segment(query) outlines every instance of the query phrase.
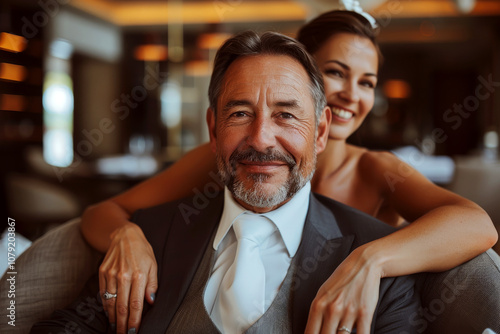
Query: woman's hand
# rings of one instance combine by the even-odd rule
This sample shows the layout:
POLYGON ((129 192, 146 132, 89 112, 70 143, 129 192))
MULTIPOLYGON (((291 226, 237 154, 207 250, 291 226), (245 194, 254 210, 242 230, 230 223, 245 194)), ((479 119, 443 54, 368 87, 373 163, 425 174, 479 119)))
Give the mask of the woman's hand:
POLYGON ((116 326, 116 333, 128 333, 129 329, 132 333, 136 333, 139 328, 144 298, 152 305, 158 285, 157 280, 157 265, 152 248, 139 227, 132 223, 128 223, 112 233, 110 247, 99 270, 99 283, 101 297, 106 291, 112 294, 117 294, 116 298, 106 299, 102 297, 103 305, 112 327, 116 326))
MULTIPOLYGON (((351 331, 356 327, 358 334, 369 334, 373 315, 378 301, 380 281, 382 274, 377 264, 366 256, 360 247, 348 256, 321 287, 312 303, 305 332, 306 334, 329 333, 337 333, 339 329, 345 328, 351 331)), ((338 333, 348 333, 346 330, 338 333)))

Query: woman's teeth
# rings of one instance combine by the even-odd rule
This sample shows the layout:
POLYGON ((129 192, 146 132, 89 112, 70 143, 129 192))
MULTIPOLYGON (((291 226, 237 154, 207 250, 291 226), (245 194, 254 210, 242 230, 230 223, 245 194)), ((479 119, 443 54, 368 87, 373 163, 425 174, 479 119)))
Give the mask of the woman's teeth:
POLYGON ((347 120, 352 118, 353 117, 353 113, 350 112, 339 108, 332 107, 331 109, 334 114, 339 117, 347 120))

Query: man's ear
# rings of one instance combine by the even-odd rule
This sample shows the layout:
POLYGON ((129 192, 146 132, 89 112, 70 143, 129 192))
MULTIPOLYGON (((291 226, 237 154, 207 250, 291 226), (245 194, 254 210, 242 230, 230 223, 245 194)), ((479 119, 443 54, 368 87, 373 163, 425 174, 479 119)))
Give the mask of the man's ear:
POLYGON ((327 144, 330 126, 332 118, 332 113, 330 107, 326 106, 323 110, 318 126, 316 142, 316 148, 317 154, 321 153, 325 148, 327 144))
POLYGON ((208 108, 207 111, 206 119, 208 127, 210 140, 210 147, 215 154, 216 150, 216 119, 215 112, 212 108, 208 108))

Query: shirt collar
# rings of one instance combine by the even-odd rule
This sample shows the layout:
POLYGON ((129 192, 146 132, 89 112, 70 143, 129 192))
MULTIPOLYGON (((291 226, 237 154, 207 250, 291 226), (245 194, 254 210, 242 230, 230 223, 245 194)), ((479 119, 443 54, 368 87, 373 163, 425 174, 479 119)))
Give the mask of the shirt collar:
MULTIPOLYGON (((299 246, 301 239, 309 204, 311 187, 309 182, 293 196, 292 199, 277 209, 266 213, 262 215, 268 218, 275 224, 279 231, 290 257, 294 256, 299 246)), ((233 223, 237 217, 245 212, 250 212, 236 202, 227 187, 225 187, 224 196, 224 207, 223 212, 213 245, 216 251, 220 243, 224 238, 232 226, 233 223)))

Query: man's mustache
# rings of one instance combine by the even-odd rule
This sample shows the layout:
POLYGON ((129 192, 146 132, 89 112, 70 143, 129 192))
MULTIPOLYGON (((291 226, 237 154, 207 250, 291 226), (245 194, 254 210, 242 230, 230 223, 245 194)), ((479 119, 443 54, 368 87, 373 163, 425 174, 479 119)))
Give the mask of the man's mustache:
POLYGON ((242 151, 235 151, 230 155, 229 161, 234 171, 236 169, 236 165, 239 161, 264 162, 280 161, 284 163, 292 170, 296 165, 295 159, 290 155, 275 149, 268 148, 266 152, 259 152, 252 148, 247 149, 242 151))

